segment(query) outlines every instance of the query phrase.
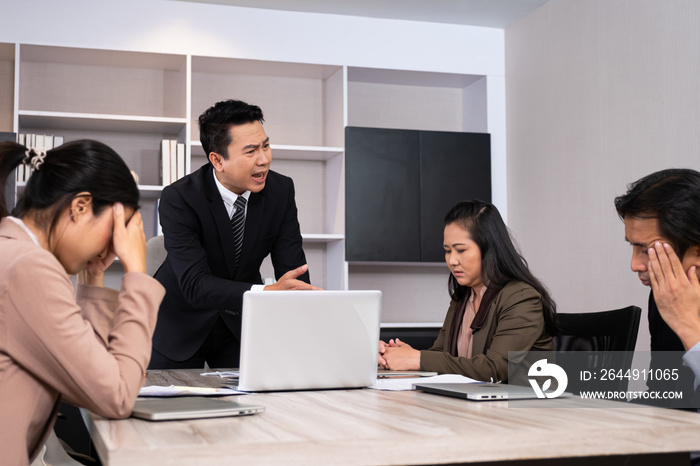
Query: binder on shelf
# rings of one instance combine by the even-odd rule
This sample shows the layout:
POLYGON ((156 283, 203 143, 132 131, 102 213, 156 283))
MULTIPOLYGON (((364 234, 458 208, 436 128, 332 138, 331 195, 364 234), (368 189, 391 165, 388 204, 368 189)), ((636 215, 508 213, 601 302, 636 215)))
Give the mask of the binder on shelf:
POLYGON ((170 182, 172 183, 178 179, 177 166, 177 140, 170 140, 170 182))
POLYGON ((50 150, 54 148, 54 136, 52 135, 44 135, 44 149, 42 150, 46 151, 50 150))
MULTIPOLYGON (((36 134, 28 134, 26 142, 27 142, 26 146, 29 148, 33 148, 38 149, 37 142, 38 138, 36 134)), ((32 171, 31 165, 27 164, 24 167, 24 171, 23 180, 24 182, 28 181, 32 171)))
MULTIPOLYGON (((5 190, 4 191, 6 206, 10 211, 14 208, 16 200, 16 180, 17 175, 13 176, 8 176, 5 186, 5 190)), ((19 135, 17 135, 13 132, 0 132, 0 142, 12 142, 19 141, 19 135)))
MULTIPOLYGON (((17 137, 17 142, 22 145, 28 148, 33 148, 37 151, 48 151, 63 144, 64 138, 63 136, 46 135, 20 133, 17 137)), ((34 169, 29 165, 24 165, 17 168, 16 182, 26 182, 34 169)))
POLYGON ((184 143, 177 143, 177 151, 176 149, 177 157, 177 180, 183 177, 186 175, 185 170, 185 148, 184 143))
POLYGON ((161 142, 161 183, 164 187, 168 185, 172 182, 171 178, 170 155, 170 141, 164 138, 161 142))
MULTIPOLYGON (((24 167, 23 165, 19 165, 16 169, 15 181, 18 182, 22 182, 26 181, 24 178, 24 167)), ((17 140, 18 144, 25 146, 26 146, 25 141, 25 133, 19 133, 17 136, 17 140)))

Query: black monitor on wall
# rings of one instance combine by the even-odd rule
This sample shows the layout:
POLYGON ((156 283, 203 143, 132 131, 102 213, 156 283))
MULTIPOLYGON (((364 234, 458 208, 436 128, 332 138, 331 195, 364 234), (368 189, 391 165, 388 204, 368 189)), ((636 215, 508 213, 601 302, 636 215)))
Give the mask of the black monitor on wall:
POLYGON ((458 201, 472 199, 491 201, 490 135, 481 133, 406 130, 354 127, 346 127, 346 261, 413 262, 440 262, 444 260, 443 244, 443 219, 448 210, 458 201))

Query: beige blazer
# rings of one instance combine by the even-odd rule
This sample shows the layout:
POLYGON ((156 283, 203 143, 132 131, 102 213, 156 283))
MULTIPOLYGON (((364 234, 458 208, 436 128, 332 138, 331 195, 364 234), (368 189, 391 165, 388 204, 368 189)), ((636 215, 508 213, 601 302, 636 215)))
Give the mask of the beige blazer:
POLYGON ((451 302, 443 325, 433 346, 428 350, 421 351, 421 370, 443 373, 461 374, 482 381, 506 382, 508 378, 508 351, 554 351, 553 339, 545 329, 542 303, 540 295, 534 288, 522 282, 510 282, 498 293, 489 309, 489 313, 481 328, 473 334, 472 347, 472 358, 457 357, 450 355, 448 344, 455 313, 460 305, 455 301, 451 302))
POLYGON ((53 255, 34 243, 22 227, 4 217, 0 222, 0 361, 0 460, 3 464, 26 465, 35 457, 53 425, 60 398, 106 417, 125 417, 129 415, 142 383, 151 352, 151 339, 164 290, 158 282, 144 274, 133 272, 124 275, 121 292, 100 287, 78 286, 77 295, 65 270, 53 255))

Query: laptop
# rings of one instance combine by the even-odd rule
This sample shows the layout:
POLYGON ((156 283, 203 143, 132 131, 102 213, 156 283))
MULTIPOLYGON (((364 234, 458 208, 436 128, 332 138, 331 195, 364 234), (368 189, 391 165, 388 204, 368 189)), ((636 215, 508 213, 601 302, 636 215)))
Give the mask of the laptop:
POLYGON ((523 386, 493 383, 415 383, 414 388, 425 392, 476 401, 487 401, 523 399, 528 399, 537 398, 537 396, 532 388, 523 386))
POLYGON ((350 291, 249 291, 243 295, 240 371, 237 389, 248 392, 366 387, 375 383, 377 375, 377 360, 382 297, 381 292, 376 290, 350 291))
POLYGON ((207 418, 249 415, 263 412, 265 408, 261 406, 243 404, 238 402, 204 397, 179 397, 155 398, 137 399, 131 414, 132 417, 155 421, 207 418))

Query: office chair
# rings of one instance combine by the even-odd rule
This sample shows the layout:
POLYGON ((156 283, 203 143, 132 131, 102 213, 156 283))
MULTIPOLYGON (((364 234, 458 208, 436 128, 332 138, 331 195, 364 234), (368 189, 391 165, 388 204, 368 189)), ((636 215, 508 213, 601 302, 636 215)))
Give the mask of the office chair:
POLYGON ((408 344, 415 349, 420 350, 428 349, 432 347, 439 333, 440 328, 426 327, 393 327, 389 328, 380 328, 380 340, 387 342, 391 339, 397 338, 408 344))
MULTIPOLYGON (((612 368, 626 370, 631 368, 633 353, 636 343, 641 313, 641 309, 635 305, 620 309, 600 312, 585 313, 557 314, 561 333, 554 338, 556 352, 572 352, 581 351, 594 352, 585 361, 586 366, 580 369, 596 372, 606 368, 612 368)), ((587 385, 580 380, 570 378, 567 391, 585 390, 587 385)), ((615 385, 610 387, 617 390, 627 390, 628 380, 624 378, 615 381, 615 385)))
POLYGON ((146 265, 147 269, 146 271, 149 276, 153 276, 164 261, 167 255, 164 245, 164 235, 160 235, 150 238, 147 243, 146 265))

